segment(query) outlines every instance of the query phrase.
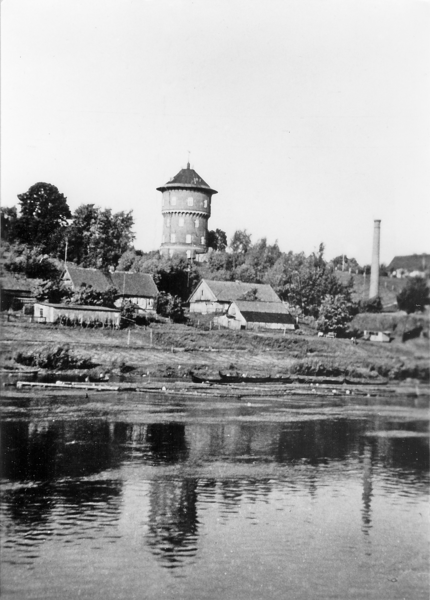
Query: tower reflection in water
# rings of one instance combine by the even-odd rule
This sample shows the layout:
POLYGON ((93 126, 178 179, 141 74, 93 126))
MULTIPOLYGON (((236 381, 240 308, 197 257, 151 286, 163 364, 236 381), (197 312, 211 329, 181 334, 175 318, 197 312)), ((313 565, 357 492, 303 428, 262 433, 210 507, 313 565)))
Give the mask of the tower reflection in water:
MULTIPOLYGON (((4 528, 8 535, 2 549, 17 548, 25 535, 33 550, 50 536, 59 535, 62 541, 73 540, 94 527, 94 536, 113 535, 122 509, 123 479, 127 474, 117 475, 126 464, 138 467, 156 467, 150 472, 145 470, 149 506, 143 533, 145 543, 163 567, 172 568, 188 563, 197 553, 202 501, 217 504, 217 510, 228 518, 245 502, 268 501, 274 487, 286 494, 305 490, 314 498, 321 487, 353 479, 362 482, 361 523, 363 533, 369 540, 372 527, 372 501, 375 483, 387 494, 427 492, 429 464, 428 441, 420 437, 367 437, 369 431, 392 427, 387 423, 364 419, 308 420, 278 423, 256 422, 133 423, 81 419, 73 421, 2 421, 2 460, 4 528), (214 461, 235 467, 230 477, 211 477, 213 470, 201 475, 214 461), (259 476, 249 469, 244 477, 239 467, 259 468, 259 476), (266 468, 280 468, 268 478, 266 468)), ((411 433, 421 426, 410 422, 411 433)))
MULTIPOLYGON (((197 548, 198 521, 197 516, 197 480, 193 478, 180 478, 168 477, 151 481, 149 496, 150 508, 148 518, 147 543, 153 552, 166 567, 174 568, 196 554, 197 548)), ((186 461, 188 457, 188 449, 186 441, 184 424, 153 424, 148 426, 146 438, 153 460, 167 464, 186 461)))

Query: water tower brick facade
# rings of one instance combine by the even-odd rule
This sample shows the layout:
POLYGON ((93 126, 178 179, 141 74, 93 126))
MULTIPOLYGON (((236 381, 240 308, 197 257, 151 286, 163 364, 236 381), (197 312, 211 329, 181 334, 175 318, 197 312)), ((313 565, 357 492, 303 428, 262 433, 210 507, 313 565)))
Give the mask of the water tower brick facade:
POLYGON ((186 169, 182 169, 178 174, 167 183, 156 189, 162 192, 162 203, 163 225, 162 241, 160 251, 163 256, 170 256, 177 254, 191 257, 207 252, 208 221, 211 214, 211 203, 212 195, 216 193, 188 164, 186 169))

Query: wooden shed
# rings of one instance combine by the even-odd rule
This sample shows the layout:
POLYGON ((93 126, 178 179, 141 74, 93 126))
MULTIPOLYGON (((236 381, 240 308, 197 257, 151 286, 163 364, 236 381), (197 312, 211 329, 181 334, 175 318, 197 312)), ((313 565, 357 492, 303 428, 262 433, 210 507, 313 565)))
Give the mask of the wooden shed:
POLYGON ((250 301, 237 301, 230 304, 225 315, 218 317, 217 321, 221 326, 236 330, 243 329, 251 329, 256 330, 261 329, 284 330, 294 330, 296 327, 296 320, 282 303, 250 301))
POLYGON ((68 323, 74 323, 78 325, 91 325, 98 324, 108 326, 118 327, 120 323, 120 310, 97 306, 58 304, 38 302, 34 304, 34 315, 31 320, 40 323, 55 323, 64 321, 68 323))

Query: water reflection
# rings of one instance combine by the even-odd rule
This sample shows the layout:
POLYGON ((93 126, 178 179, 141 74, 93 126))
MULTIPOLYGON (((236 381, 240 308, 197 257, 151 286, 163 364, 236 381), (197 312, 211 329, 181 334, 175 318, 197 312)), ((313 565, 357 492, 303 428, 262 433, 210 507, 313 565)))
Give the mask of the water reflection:
MULTIPOLYGON (((298 418, 275 421, 231 419, 231 412, 220 418, 219 411, 214 420, 196 418, 192 412, 183 422, 152 421, 150 413, 142 422, 131 422, 110 417, 48 420, 10 420, 1 422, 1 459, 4 562, 33 565, 48 539, 57 538, 60 544, 84 545, 100 548, 107 542, 115 544, 125 543, 118 524, 124 513, 124 486, 128 481, 131 466, 145 484, 147 509, 136 509, 136 526, 140 538, 160 566, 173 569, 187 565, 197 556, 205 511, 214 506, 223 524, 240 514, 242 506, 247 506, 246 519, 254 524, 258 521, 253 511, 263 504, 270 506, 277 500, 276 510, 286 511, 285 502, 299 495, 317 503, 319 491, 329 489, 334 498, 352 482, 362 492, 356 511, 370 555, 374 521, 372 509, 376 482, 384 492, 393 496, 427 494, 429 471, 428 441, 425 437, 383 435, 379 432, 408 431, 412 434, 422 432, 422 421, 410 421, 400 425, 383 418, 307 418, 307 413, 298 418)), ((249 415, 249 409, 243 408, 239 416, 249 415)))
POLYGON ((182 564, 185 559, 192 557, 196 554, 197 548, 198 521, 197 514, 197 480, 188 478, 180 480, 154 481, 150 483, 150 509, 148 519, 148 527, 147 543, 155 555, 159 557, 164 566, 173 568, 182 564))

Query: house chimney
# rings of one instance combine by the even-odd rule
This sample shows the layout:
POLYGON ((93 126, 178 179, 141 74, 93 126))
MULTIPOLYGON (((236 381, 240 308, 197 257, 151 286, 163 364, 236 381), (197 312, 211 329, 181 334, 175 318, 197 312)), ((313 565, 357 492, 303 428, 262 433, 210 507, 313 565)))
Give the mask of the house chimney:
POLYGON ((380 228, 381 220, 375 220, 374 223, 373 248, 372 254, 371 271, 370 283, 369 298, 373 298, 379 295, 379 269, 380 247, 380 228))

